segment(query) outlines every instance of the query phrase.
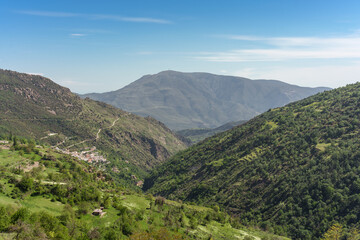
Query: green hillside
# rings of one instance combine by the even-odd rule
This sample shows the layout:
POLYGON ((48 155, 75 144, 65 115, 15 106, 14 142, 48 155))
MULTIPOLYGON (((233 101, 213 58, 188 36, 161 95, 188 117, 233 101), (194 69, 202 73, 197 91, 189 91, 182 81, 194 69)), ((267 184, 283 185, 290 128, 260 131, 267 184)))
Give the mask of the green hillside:
POLYGON ((151 176, 146 180, 144 188, 150 193, 157 194, 173 199, 179 199, 204 204, 218 204, 239 217, 244 224, 259 224, 262 228, 280 234, 285 233, 295 239, 317 239, 337 221, 346 229, 357 227, 360 220, 360 111, 360 83, 315 95, 280 108, 272 109, 240 126, 210 138, 176 155, 163 165, 153 171, 151 176))
POLYGON ((0 134, 11 134, 36 139, 73 153, 84 151, 88 151, 88 154, 95 153, 107 159, 110 164, 105 164, 115 177, 132 181, 132 174, 138 179, 144 178, 145 172, 163 161, 178 151, 185 148, 186 144, 161 123, 151 118, 144 118, 128 113, 106 104, 88 99, 82 99, 65 88, 56 84, 49 79, 43 77, 4 70, 0 70, 0 134))
POLYGON ((14 137, 0 140, 0 239, 131 239, 135 240, 158 239, 258 239, 286 239, 271 234, 244 227, 228 215, 217 208, 209 208, 185 204, 150 195, 146 195, 127 190, 113 181, 107 173, 85 162, 72 157, 45 146, 36 146, 34 141, 14 137), (99 216, 93 214, 99 208, 104 213, 99 216))

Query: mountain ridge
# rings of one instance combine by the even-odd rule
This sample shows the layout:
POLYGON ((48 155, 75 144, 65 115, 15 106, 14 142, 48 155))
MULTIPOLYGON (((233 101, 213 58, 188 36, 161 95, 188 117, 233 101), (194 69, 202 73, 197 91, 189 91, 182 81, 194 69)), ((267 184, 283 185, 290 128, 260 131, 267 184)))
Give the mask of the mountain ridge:
POLYGON ((298 100, 329 88, 308 88, 292 85, 276 80, 252 80, 245 78, 230 76, 215 75, 208 73, 185 73, 167 70, 154 75, 146 75, 124 87, 118 90, 105 93, 85 94, 80 97, 89 97, 96 100, 103 101, 130 112, 144 116, 151 116, 163 122, 169 127, 174 130, 179 130, 195 128, 214 128, 227 123, 241 119, 247 120, 271 108, 281 106, 292 101, 298 100))

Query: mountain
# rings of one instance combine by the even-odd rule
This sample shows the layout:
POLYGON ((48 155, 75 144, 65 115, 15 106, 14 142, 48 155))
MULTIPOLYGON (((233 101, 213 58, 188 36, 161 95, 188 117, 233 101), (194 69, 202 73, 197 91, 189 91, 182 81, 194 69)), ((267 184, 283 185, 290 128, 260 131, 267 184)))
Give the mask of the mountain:
POLYGON ((179 135, 189 139, 192 143, 196 143, 203 140, 208 137, 212 136, 218 133, 226 131, 234 127, 244 123, 247 121, 243 120, 242 121, 230 122, 216 128, 193 129, 186 129, 175 132, 179 135))
POLYGON ((184 73, 172 71, 166 71, 153 75, 147 75, 123 88, 113 92, 86 94, 82 97, 87 97, 108 103, 112 105, 133 113, 143 116, 151 116, 166 124, 170 129, 179 130, 195 128, 214 128, 232 121, 237 121, 240 119, 247 120, 271 108, 282 106, 290 102, 298 100, 328 89, 329 88, 308 88, 287 84, 279 81, 269 80, 252 80, 238 77, 215 75, 207 73, 184 73))
POLYGON ((48 147, 36 146, 33 141, 15 136, 9 138, 0 138, 0 167, 1 171, 0 188, 0 239, 89 239, 224 239, 235 239, 243 236, 249 239, 287 239, 272 234, 246 228, 218 208, 209 208, 181 203, 132 191, 121 187, 113 181, 107 173, 95 167, 88 163, 48 147))
POLYGON ((282 107, 269 110, 240 126, 205 140, 179 153, 153 171, 150 177, 145 180, 144 189, 151 193, 177 199, 206 204, 218 204, 239 217, 246 224, 259 224, 263 229, 267 229, 279 234, 286 234, 295 239, 318 239, 333 223, 339 223, 345 228, 357 227, 360 220, 360 125, 359 117, 360 111, 360 83, 318 94, 282 107))
POLYGON ((101 155, 96 158, 102 160, 102 156, 107 158, 104 164, 114 170, 114 176, 121 176, 130 180, 136 177, 143 177, 144 173, 178 151, 185 148, 186 144, 169 130, 165 125, 152 118, 143 118, 116 108, 107 104, 88 99, 82 99, 66 88, 60 86, 44 77, 4 70, 0 70, 0 134, 6 135, 11 134, 31 138, 78 155, 83 152, 85 160, 92 161, 94 155, 101 155))

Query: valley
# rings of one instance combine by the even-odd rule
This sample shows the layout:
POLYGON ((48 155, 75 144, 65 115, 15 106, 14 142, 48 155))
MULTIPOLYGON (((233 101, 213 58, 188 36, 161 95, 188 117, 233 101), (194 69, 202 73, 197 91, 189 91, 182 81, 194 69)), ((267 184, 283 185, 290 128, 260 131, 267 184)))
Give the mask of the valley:
POLYGON ((57 1, 35 0, 0 1, 0 240, 298 240, 360 240, 360 0, 333 1, 243 0, 219 1, 115 0, 57 1))
MULTIPOLYGON (((88 205, 83 217, 77 214, 79 221, 75 224, 94 226, 93 220, 88 221, 90 205, 94 208, 107 205, 105 218, 112 218, 108 225, 95 221, 102 226, 109 226, 116 218, 112 213, 119 211, 128 215, 121 217, 138 216, 134 203, 141 202, 141 206, 150 206, 140 211, 148 216, 146 223, 140 218, 131 224, 130 230, 138 223, 147 226, 138 231, 130 231, 137 236, 149 234, 164 234, 173 240, 181 236, 186 238, 205 239, 209 236, 215 239, 281 239, 280 235, 298 239, 319 238, 335 224, 341 223, 350 235, 357 221, 355 213, 357 208, 353 206, 357 193, 356 182, 348 188, 342 183, 356 181, 357 171, 356 154, 358 129, 356 119, 352 119, 356 114, 358 84, 325 92, 278 108, 274 108, 248 121, 231 122, 214 129, 192 129, 180 131, 176 135, 163 124, 150 117, 144 118, 87 98, 81 99, 66 89, 45 78, 2 70, 0 76, 1 96, 0 112, 1 160, 3 164, 4 184, 14 184, 5 188, 0 203, 13 205, 10 215, 23 208, 53 217, 59 220, 61 216, 55 203, 63 208, 68 204, 76 211, 88 205), (167 203, 167 215, 158 207, 157 212, 165 218, 153 227, 152 200, 167 203), (90 192, 80 197, 71 190, 86 182, 90 192), (223 215, 211 218, 204 214, 190 210, 194 205, 194 209, 206 209, 208 213, 221 210, 223 215), (81 167, 85 171, 83 181, 77 178, 81 167), (189 215, 178 215, 185 206, 189 215), (21 188, 21 183, 26 180, 30 187, 21 188), (185 137, 190 137, 193 145, 189 147, 185 137), (338 210, 327 213, 330 206, 338 210), (64 170, 67 161, 72 166, 64 170), (122 208, 116 204, 120 200, 122 208), (347 166, 343 162, 346 156, 347 166), (24 101, 21 105, 14 103, 24 101), (326 174, 332 171, 331 177, 326 174)), ((109 228, 88 230, 104 236, 109 228)), ((110 231, 122 231, 123 235, 131 238, 130 233, 122 228, 110 231)), ((5 236, 13 236, 15 230, 4 228, 10 233, 5 236)), ((33 223, 24 218, 30 230, 33 223)), ((44 226, 45 235, 49 236, 44 226)))

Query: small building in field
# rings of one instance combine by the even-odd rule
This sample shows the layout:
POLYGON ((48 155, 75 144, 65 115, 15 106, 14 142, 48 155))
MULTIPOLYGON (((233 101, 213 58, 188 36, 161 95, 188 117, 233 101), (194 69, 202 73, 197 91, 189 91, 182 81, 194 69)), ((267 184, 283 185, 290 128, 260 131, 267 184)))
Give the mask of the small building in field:
POLYGON ((99 209, 95 209, 92 213, 92 215, 97 216, 103 217, 106 213, 107 212, 102 211, 105 209, 102 207, 99 209))

